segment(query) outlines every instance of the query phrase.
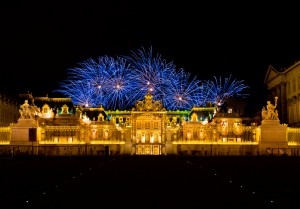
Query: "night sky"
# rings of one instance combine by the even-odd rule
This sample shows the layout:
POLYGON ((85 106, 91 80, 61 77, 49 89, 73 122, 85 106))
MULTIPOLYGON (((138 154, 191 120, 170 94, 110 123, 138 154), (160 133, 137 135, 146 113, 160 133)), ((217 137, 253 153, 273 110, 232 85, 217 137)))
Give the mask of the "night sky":
POLYGON ((169 62, 173 61, 177 68, 183 68, 201 80, 211 79, 215 76, 227 77, 231 74, 233 79, 244 80, 245 85, 250 86, 250 95, 249 100, 254 109, 260 110, 267 100, 264 94, 264 80, 269 65, 273 65, 276 69, 285 68, 300 60, 300 38, 297 27, 300 23, 296 5, 271 4, 221 3, 213 2, 205 5, 195 1, 161 3, 160 1, 124 1, 101 2, 97 4, 85 3, 77 4, 73 3, 53 4, 43 2, 38 4, 22 3, 12 3, 0 6, 1 46, 1 67, 0 90, 14 94, 30 92, 35 96, 59 96, 51 92, 59 87, 59 83, 67 78, 67 69, 77 67, 79 63, 88 59, 106 55, 114 57, 121 55, 127 55, 141 47, 148 48, 152 46, 154 54, 158 53, 169 62))

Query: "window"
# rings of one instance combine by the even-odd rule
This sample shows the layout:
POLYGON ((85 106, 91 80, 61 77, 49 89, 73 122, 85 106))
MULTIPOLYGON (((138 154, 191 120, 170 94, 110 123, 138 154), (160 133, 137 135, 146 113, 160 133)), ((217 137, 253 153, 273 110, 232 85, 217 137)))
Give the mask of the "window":
POLYGON ((60 113, 64 114, 68 114, 68 107, 65 103, 62 107, 62 112, 60 113))
POLYGON ((98 116, 98 121, 104 121, 104 117, 102 113, 101 112, 98 116))
POLYGON ((197 137, 197 131, 193 131, 193 138, 196 139, 197 137))
POLYGON ((146 122, 145 125, 145 129, 150 129, 150 122, 146 122))
POLYGON ((287 94, 290 94, 290 82, 288 82, 287 85, 287 94))
POLYGON ((48 104, 44 104, 44 106, 42 108, 42 113, 45 114, 49 113, 50 108, 48 104))
POLYGON ((296 90, 296 82, 294 78, 293 80, 293 92, 297 91, 296 90))

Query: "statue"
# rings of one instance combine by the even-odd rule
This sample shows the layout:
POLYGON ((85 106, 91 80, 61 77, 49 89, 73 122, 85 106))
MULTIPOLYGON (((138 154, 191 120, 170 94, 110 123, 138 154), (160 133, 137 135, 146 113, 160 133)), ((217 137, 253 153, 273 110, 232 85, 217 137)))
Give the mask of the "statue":
POLYGON ((21 117, 20 115, 20 119, 34 119, 35 111, 28 103, 28 100, 25 100, 24 105, 23 103, 20 107, 21 109, 19 110, 21 117))
POLYGON ((28 104, 28 100, 25 100, 24 105, 23 103, 20 107, 21 109, 19 111, 21 115, 20 119, 33 119, 33 115, 31 114, 30 105, 28 104))
POLYGON ((277 101, 278 97, 275 97, 275 105, 272 104, 271 101, 267 101, 267 103, 266 107, 263 107, 262 112, 262 119, 271 120, 278 120, 278 112, 279 111, 275 110, 277 106, 277 101))
POLYGON ((75 112, 76 117, 78 118, 82 118, 82 112, 80 106, 77 106, 75 112))

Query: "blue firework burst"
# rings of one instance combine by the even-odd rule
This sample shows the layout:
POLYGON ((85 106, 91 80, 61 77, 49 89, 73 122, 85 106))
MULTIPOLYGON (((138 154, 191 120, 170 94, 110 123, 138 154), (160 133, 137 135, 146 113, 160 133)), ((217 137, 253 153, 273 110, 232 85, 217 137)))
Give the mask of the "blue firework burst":
POLYGON ((128 64, 124 58, 119 58, 115 60, 114 65, 113 63, 107 72, 107 82, 108 84, 106 89, 105 95, 107 99, 105 105, 110 108, 115 109, 124 109, 129 106, 132 106, 134 101, 134 96, 133 92, 135 91, 136 87, 135 79, 136 75, 132 72, 132 68, 128 64))
POLYGON ((195 77, 191 77, 191 74, 186 72, 182 69, 181 69, 173 75, 173 79, 169 81, 169 87, 166 92, 166 96, 164 99, 165 104, 170 110, 185 109, 190 109, 198 103, 196 102, 200 99, 199 88, 200 80, 199 80, 195 77))
POLYGON ((137 98, 141 99, 150 91, 153 95, 153 99, 158 100, 164 101, 166 90, 169 86, 170 81, 175 78, 174 77, 176 67, 173 62, 168 62, 160 56, 162 55, 158 53, 155 55, 153 55, 152 47, 150 47, 148 52, 145 48, 138 49, 137 52, 132 51, 131 55, 123 57, 129 62, 133 69, 135 74, 134 79, 135 77, 136 90, 135 88, 134 94, 137 98))
POLYGON ((158 53, 154 55, 151 46, 148 51, 143 48, 136 51, 131 51, 130 56, 122 56, 115 58, 104 56, 100 57, 96 60, 90 59, 80 63, 78 67, 68 69, 69 78, 60 84, 61 88, 55 91, 73 99, 74 104, 83 106, 98 107, 101 105, 107 109, 121 109, 132 108, 137 100, 142 100, 147 93, 151 92, 154 100, 160 100, 167 109, 174 110, 189 110, 194 106, 205 106, 210 103, 217 105, 222 105, 229 97, 244 97, 248 95, 243 92, 248 87, 241 81, 231 79, 231 75, 224 80, 220 77, 218 80, 215 76, 213 80, 207 80, 201 81, 194 77, 183 69, 177 70, 174 62, 168 62, 158 53))
POLYGON ((219 106, 223 105, 226 100, 227 99, 231 97, 239 97, 243 98, 249 95, 243 91, 245 90, 245 89, 250 87, 245 85, 243 80, 239 80, 233 79, 232 81, 231 76, 233 75, 231 75, 223 80, 221 76, 220 76, 218 80, 216 76, 214 76, 214 80, 208 80, 206 81, 206 85, 207 93, 209 96, 208 100, 212 102, 214 104, 218 106, 219 106))
POLYGON ((84 107, 93 107, 98 106, 96 98, 97 93, 96 95, 95 89, 91 86, 89 82, 83 81, 71 81, 69 82, 64 84, 64 89, 58 91, 62 93, 67 97, 71 98, 73 103, 84 107))

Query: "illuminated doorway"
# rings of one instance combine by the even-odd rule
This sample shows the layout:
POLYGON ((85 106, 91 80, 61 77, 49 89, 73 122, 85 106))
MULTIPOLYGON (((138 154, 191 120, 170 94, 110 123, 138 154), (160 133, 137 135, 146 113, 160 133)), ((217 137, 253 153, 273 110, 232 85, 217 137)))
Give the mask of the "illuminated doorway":
POLYGON ((158 145, 153 145, 153 155, 160 155, 160 146, 158 145))
POLYGON ((150 155, 151 153, 151 145, 145 145, 145 150, 144 154, 146 155, 150 155))
POLYGON ((143 151, 142 145, 138 145, 137 147, 136 154, 140 155, 143 154, 142 149, 143 151))
POLYGON ((136 154, 139 155, 160 155, 161 153, 161 145, 157 145, 145 144, 139 144, 141 145, 136 145, 136 154))

